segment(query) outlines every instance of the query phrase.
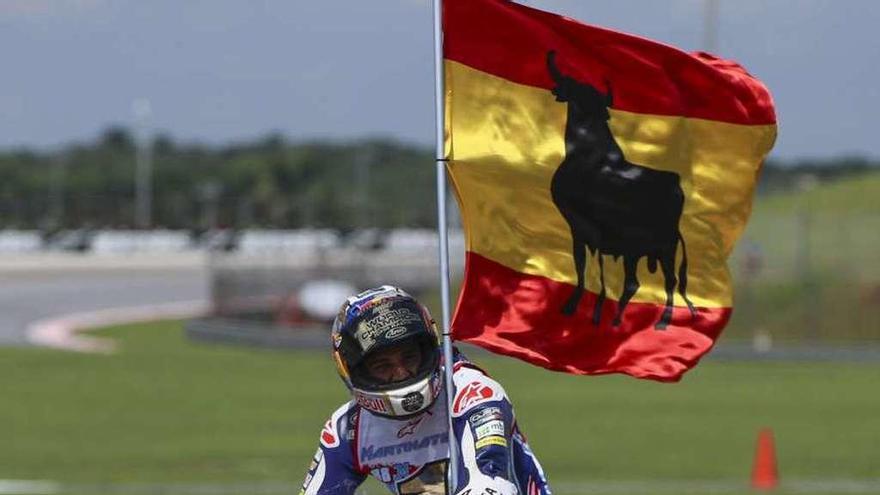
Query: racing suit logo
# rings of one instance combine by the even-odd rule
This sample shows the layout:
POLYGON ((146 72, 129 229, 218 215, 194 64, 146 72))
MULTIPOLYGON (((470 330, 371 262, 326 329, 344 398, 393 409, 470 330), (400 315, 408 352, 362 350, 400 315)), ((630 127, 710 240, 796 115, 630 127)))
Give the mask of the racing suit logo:
POLYGON ((454 401, 453 410, 454 415, 460 414, 476 404, 487 401, 493 398, 494 392, 492 388, 477 381, 473 381, 463 388, 457 395, 454 401))
POLYGON ((445 432, 424 437, 420 440, 407 441, 395 444, 375 447, 371 445, 361 448, 360 455, 362 464, 372 460, 384 457, 421 450, 440 443, 448 443, 448 434, 445 432))
POLYGON ((321 433, 320 440, 321 444, 328 448, 333 448, 339 445, 339 436, 336 431, 335 425, 333 423, 332 419, 326 422, 323 428, 321 433))
POLYGON ((422 421, 427 415, 423 415, 411 420, 397 432, 397 438, 402 438, 407 435, 413 434, 416 428, 422 421))

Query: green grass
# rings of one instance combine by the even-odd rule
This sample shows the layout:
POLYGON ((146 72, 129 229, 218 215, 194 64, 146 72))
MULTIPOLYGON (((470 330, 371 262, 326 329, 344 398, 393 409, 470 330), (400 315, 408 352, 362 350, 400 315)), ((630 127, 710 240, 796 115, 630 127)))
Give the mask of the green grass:
POLYGON ((788 212, 806 202, 821 206, 824 211, 846 215, 866 213, 873 214, 880 214, 880 202, 876 201, 880 194, 880 173, 874 172, 823 184, 819 184, 805 191, 798 191, 769 195, 765 197, 759 197, 756 202, 762 212, 771 213, 783 213, 788 212))
POLYGON ((856 280, 880 281, 880 259, 877 247, 880 242, 880 182, 880 172, 817 185, 806 191, 793 191, 757 197, 746 229, 740 241, 740 251, 735 254, 733 263, 739 262, 744 246, 758 244, 765 259, 764 268, 760 274, 762 278, 799 277, 805 267, 820 272, 830 270, 856 280))
POLYGON ((731 270, 737 285, 734 316, 726 338, 749 338, 757 331, 770 333, 776 341, 795 341, 812 338, 826 343, 865 342, 880 343, 880 251, 880 179, 880 172, 818 185, 809 190, 780 193, 756 198, 753 214, 730 260, 731 270), (750 276, 743 272, 742 265, 749 250, 760 253, 763 268, 750 276))
MULTIPOLYGON (((0 348, 0 442, 0 479, 47 479, 78 484, 123 483, 190 483, 299 482, 314 450, 322 422, 347 395, 326 353, 265 351, 190 343, 184 339, 179 322, 125 326, 100 332, 119 339, 122 351, 112 356, 79 355, 39 349, 0 348)), ((782 479, 880 478, 880 364, 704 362, 678 385, 639 381, 626 377, 577 377, 548 372, 510 359, 482 355, 477 358, 504 385, 516 404, 519 421, 552 481, 561 483, 602 480, 729 480, 747 483, 757 430, 765 425, 775 429, 782 479)))
POLYGON ((327 379, 336 375, 328 359, 313 353, 257 352, 226 347, 206 347, 187 343, 178 324, 135 325, 110 333, 121 337, 122 353, 112 356, 77 355, 44 350, 0 349, 4 402, 0 415, 0 437, 13 447, 0 450, 0 478, 45 478, 69 481, 134 481, 292 479, 301 475, 293 465, 304 464, 314 451, 314 441, 329 406, 346 398, 341 384, 327 379))
POLYGON ((831 273, 804 280, 767 280, 751 286, 740 285, 736 287, 736 297, 733 317, 725 333, 725 340, 750 339, 757 332, 768 332, 777 343, 788 344, 817 343, 821 344, 850 346, 859 345, 880 346, 880 281, 872 284, 861 284, 831 273))

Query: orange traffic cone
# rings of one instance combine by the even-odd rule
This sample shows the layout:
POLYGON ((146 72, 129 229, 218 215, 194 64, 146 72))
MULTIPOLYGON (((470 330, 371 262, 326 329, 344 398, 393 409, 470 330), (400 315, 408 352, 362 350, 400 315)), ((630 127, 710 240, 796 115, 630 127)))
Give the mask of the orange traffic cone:
POLYGON ((774 440, 772 429, 768 428, 762 428, 758 435, 756 451, 752 473, 751 483, 752 489, 763 490, 772 490, 777 488, 779 484, 779 478, 778 474, 774 440))

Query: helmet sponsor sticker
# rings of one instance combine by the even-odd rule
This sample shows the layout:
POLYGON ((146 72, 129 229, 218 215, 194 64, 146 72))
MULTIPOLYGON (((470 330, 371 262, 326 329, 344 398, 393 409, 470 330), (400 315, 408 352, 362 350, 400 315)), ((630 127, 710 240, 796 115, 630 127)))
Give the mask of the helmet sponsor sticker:
POLYGON ((320 443, 328 448, 333 448, 339 446, 339 437, 334 423, 331 419, 326 422, 322 430, 320 438, 320 443))
POLYGON ((385 332, 383 339, 390 340, 399 337, 407 332, 407 327, 397 327, 385 332))
POLYGON ((349 297, 341 309, 342 317, 342 326, 346 325, 354 318, 370 307, 392 297, 401 297, 407 294, 403 291, 395 287, 386 285, 377 288, 369 289, 353 296, 349 297))
POLYGON ((411 392, 404 397, 402 402, 402 406, 405 412, 414 412, 419 410, 423 405, 425 401, 424 397, 421 393, 417 392, 411 392))
POLYGON ((459 415, 477 404, 491 400, 495 397, 495 393, 492 388, 478 381, 473 381, 461 389, 458 393, 454 401, 453 408, 453 415, 459 415))
POLYGON ((375 397, 370 397, 360 394, 356 394, 355 400, 358 405, 366 409, 374 412, 385 413, 389 412, 388 406, 383 398, 375 397))
POLYGON ((392 303, 384 303, 374 308, 368 316, 358 323, 355 336, 361 346, 362 350, 366 351, 375 345, 378 338, 389 339, 399 337, 407 332, 408 328, 414 324, 424 324, 421 314, 412 308, 406 306, 394 308, 392 303))

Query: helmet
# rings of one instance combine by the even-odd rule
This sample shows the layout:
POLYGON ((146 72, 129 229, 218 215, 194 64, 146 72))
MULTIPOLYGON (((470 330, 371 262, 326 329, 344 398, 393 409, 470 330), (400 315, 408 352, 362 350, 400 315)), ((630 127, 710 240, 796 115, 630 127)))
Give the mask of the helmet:
POLYGON ((430 407, 439 394, 442 386, 441 351, 435 325, 426 307, 421 304, 400 288, 384 285, 349 297, 342 306, 333 324, 331 336, 334 360, 341 378, 351 392, 357 404, 378 415, 399 418, 414 415, 430 407), (367 371, 364 361, 367 356, 376 351, 404 342, 415 342, 421 351, 421 363, 416 373, 405 380, 387 383, 375 379, 367 371))

